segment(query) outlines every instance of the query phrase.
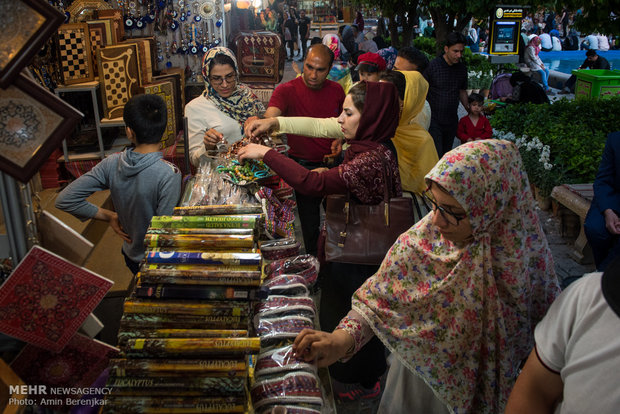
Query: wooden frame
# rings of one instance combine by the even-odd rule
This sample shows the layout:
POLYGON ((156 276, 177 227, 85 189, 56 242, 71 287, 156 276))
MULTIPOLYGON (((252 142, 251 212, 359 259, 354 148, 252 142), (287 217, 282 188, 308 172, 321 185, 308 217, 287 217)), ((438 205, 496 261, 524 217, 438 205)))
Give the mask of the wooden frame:
POLYGON ((16 78, 24 67, 29 64, 34 55, 40 50, 43 45, 62 23, 65 16, 46 2, 38 0, 16 0, 5 10, 1 20, 8 23, 0 33, 0 87, 5 88, 16 78))
POLYGON ((84 115, 45 89, 21 74, 8 89, 0 90, 0 169, 24 183, 28 182, 50 155, 71 132, 84 115))
POLYGON ((83 22, 87 20, 91 20, 95 18, 98 10, 107 9, 113 9, 109 4, 102 0, 76 0, 66 9, 70 14, 70 18, 72 22, 83 22))

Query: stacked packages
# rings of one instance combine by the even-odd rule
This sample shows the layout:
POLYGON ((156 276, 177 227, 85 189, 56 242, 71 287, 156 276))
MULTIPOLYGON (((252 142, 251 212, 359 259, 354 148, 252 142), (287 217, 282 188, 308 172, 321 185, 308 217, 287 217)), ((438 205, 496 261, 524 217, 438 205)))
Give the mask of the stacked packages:
POLYGON ((249 405, 247 388, 249 371, 248 355, 258 353, 261 340, 251 334, 250 327, 253 302, 261 297, 261 274, 262 256, 255 246, 256 232, 260 219, 260 206, 246 205, 178 207, 174 216, 154 216, 145 238, 147 248, 146 261, 138 275, 135 289, 125 303, 119 338, 122 357, 111 361, 108 384, 113 390, 107 402, 106 412, 129 413, 169 412, 200 413, 247 412, 249 405))

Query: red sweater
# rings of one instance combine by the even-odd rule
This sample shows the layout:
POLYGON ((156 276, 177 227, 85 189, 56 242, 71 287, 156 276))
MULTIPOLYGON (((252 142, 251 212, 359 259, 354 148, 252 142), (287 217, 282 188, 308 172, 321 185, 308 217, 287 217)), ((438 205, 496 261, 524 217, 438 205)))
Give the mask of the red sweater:
POLYGON ((480 139, 488 139, 492 137, 492 128, 487 118, 481 114, 476 125, 474 126, 468 114, 459 120, 457 132, 457 137, 463 142, 467 142, 480 139))

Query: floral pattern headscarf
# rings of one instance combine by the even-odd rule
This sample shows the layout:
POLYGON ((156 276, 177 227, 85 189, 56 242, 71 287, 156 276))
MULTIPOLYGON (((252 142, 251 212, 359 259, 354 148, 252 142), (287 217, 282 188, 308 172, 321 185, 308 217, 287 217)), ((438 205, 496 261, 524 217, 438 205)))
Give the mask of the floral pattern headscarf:
POLYGON ((459 246, 443 238, 432 222, 433 211, 399 238, 388 253, 377 273, 366 281, 353 296, 353 309, 364 317, 375 333, 407 368, 426 382, 441 401, 455 413, 498 413, 503 411, 518 372, 519 363, 529 354, 534 344, 533 329, 560 291, 550 250, 533 207, 534 201, 518 150, 512 142, 494 140, 484 140, 464 144, 447 153, 427 175, 426 179, 439 184, 466 210, 473 232, 473 240, 464 246, 459 246))
POLYGON ((389 47, 378 50, 377 54, 378 54, 385 60, 386 64, 386 69, 389 70, 393 69, 397 56, 398 52, 397 51, 393 46, 389 46, 389 47))
POLYGON ((527 46, 531 46, 534 50, 537 57, 538 56, 540 51, 541 51, 540 42, 540 37, 538 36, 533 36, 530 40, 527 46))
POLYGON ((223 112, 240 123, 241 130, 243 136, 243 126, 246 120, 252 116, 259 116, 263 114, 265 109, 262 103, 247 86, 239 83, 238 80, 239 74, 237 61, 234 55, 230 49, 223 47, 213 47, 204 56, 202 66, 202 73, 205 83, 205 90, 203 94, 206 98, 210 100, 223 112), (237 77, 237 90, 230 96, 225 98, 220 96, 215 90, 210 83, 209 76, 209 67, 212 60, 219 54, 223 54, 231 58, 234 63, 234 67, 237 77))

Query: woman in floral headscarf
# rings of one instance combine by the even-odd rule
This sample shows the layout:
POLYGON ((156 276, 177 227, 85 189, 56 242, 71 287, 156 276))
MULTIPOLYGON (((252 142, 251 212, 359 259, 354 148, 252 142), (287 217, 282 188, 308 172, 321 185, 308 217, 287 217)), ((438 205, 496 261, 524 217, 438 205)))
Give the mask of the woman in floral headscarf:
POLYGON ((295 339, 294 350, 307 361, 318 359, 319 366, 328 365, 341 358, 351 356, 370 338, 377 335, 392 353, 393 358, 379 412, 400 413, 502 413, 517 375, 519 366, 533 345, 533 329, 560 291, 550 250, 533 207, 534 203, 526 174, 517 148, 508 141, 488 140, 466 143, 447 153, 427 175, 427 197, 434 210, 398 239, 386 256, 378 272, 367 280, 353 295, 351 311, 332 333, 305 330, 295 339))
POLYGON ((346 64, 341 61, 341 49, 339 40, 337 36, 332 34, 328 34, 323 37, 322 43, 330 49, 334 54, 334 61, 328 75, 327 79, 337 82, 341 85, 346 95, 353 84, 350 71, 346 64))
POLYGON ((239 83, 238 68, 236 58, 229 49, 222 47, 216 47, 209 50, 203 58, 202 71, 205 82, 205 89, 202 94, 187 104, 185 108, 185 115, 188 119, 188 131, 190 160, 193 165, 198 165, 199 159, 206 151, 214 149, 218 142, 234 143, 242 138, 244 122, 250 117, 263 115, 265 109, 263 105, 248 87, 239 83))

